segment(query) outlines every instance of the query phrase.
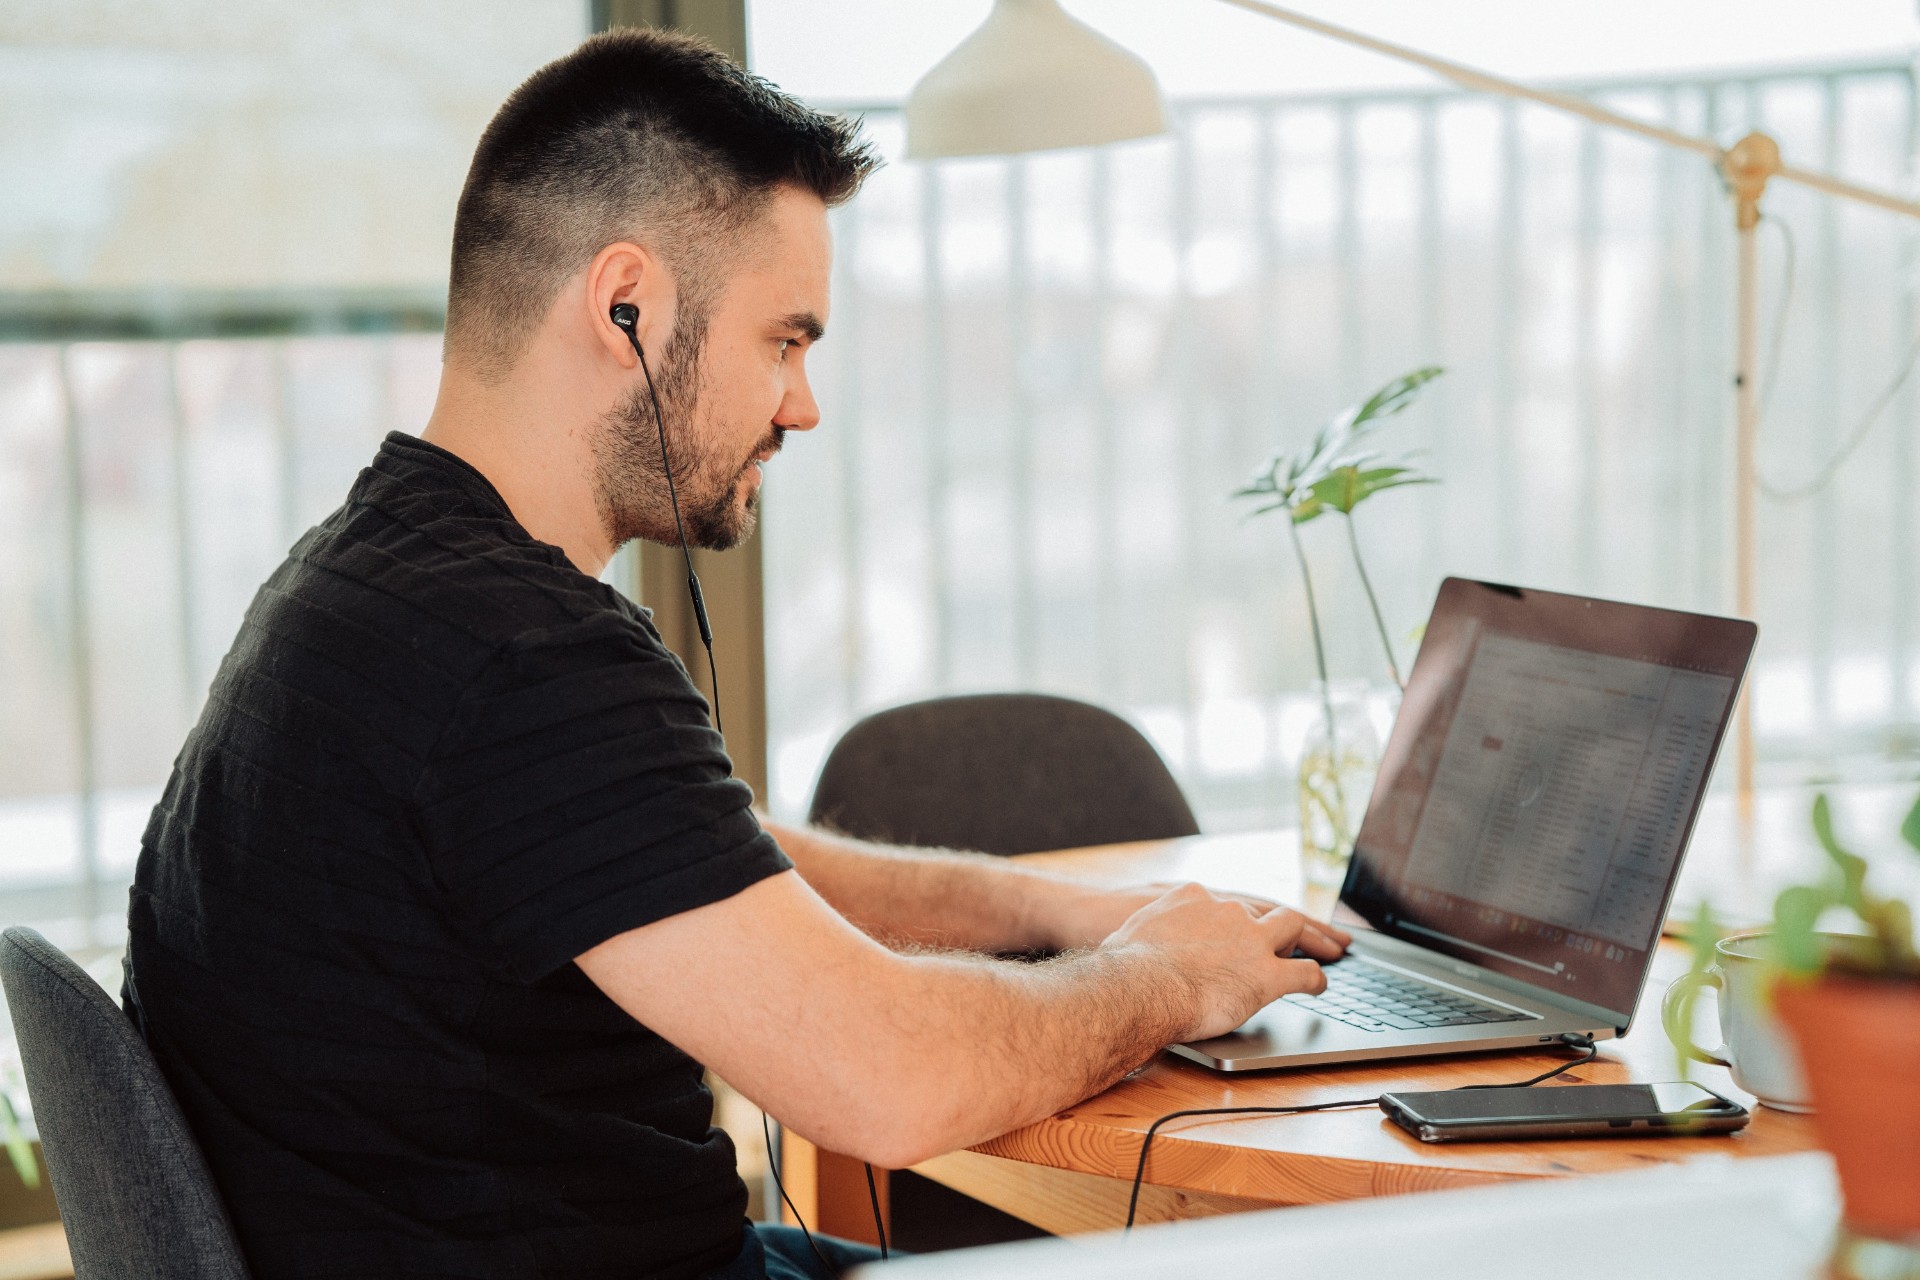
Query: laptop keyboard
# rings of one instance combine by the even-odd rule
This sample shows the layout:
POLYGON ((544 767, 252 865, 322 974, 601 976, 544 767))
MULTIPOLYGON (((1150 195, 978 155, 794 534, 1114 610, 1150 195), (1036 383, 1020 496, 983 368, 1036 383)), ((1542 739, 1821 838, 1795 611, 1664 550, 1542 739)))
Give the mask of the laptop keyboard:
POLYGON ((1349 955, 1324 967, 1328 989, 1320 996, 1292 995, 1284 998, 1290 1003, 1345 1024, 1367 1031, 1406 1030, 1528 1020, 1537 1015, 1489 1005, 1466 995, 1349 955))

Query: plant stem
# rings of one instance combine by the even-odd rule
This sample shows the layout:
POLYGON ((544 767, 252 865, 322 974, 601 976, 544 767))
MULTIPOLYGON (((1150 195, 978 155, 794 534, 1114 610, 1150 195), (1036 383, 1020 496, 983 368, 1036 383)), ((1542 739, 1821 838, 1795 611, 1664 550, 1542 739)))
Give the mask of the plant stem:
POLYGON ((1315 594, 1308 563, 1298 531, 1298 526, 1290 521, 1288 527, 1291 543, 1302 575, 1309 612, 1311 631, 1330 743, 1333 735, 1333 715, 1325 653, 1315 594))
POLYGON ((1377 599, 1365 567, 1352 515, 1348 513, 1344 518, 1354 561, 1376 625, 1377 632, 1382 643, 1390 675, 1397 687, 1404 693, 1405 687, 1377 599))
POLYGON ((1336 726, 1324 646, 1316 599, 1308 563, 1296 524, 1289 520, 1288 527, 1291 542, 1302 575, 1309 612, 1328 746, 1329 767, 1339 815, 1334 824, 1336 831, 1345 831, 1345 800, 1339 776, 1339 752, 1336 735, 1336 726))

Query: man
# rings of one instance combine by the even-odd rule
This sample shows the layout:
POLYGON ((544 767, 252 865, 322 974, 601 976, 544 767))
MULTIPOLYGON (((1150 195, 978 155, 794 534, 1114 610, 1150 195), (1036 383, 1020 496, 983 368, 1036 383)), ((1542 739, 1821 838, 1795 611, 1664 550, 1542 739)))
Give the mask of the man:
POLYGON ((256 1277, 789 1275, 812 1265, 784 1234, 749 1230, 731 1144, 711 1123, 702 1063, 813 1142, 895 1168, 1043 1117, 1107 1086, 1171 1041, 1226 1032, 1272 998, 1324 985, 1314 961, 1339 955, 1345 936, 1288 911, 1200 890, 1094 892, 984 858, 882 849, 758 823, 696 692, 645 616, 596 578, 624 540, 674 541, 676 519, 648 388, 657 388, 684 528, 701 546, 730 546, 749 528, 762 464, 819 418, 804 367, 828 320, 829 205, 851 197, 875 161, 847 124, 806 110, 696 41, 629 32, 600 36, 535 75, 507 101, 480 141, 456 216, 443 383, 422 439, 392 434, 338 511, 300 540, 252 606, 148 828, 131 903, 126 999, 194 1124, 256 1277), (998 963, 986 954, 1020 947, 1063 951, 1043 964, 998 963), (630 306, 644 368, 614 310, 630 306))

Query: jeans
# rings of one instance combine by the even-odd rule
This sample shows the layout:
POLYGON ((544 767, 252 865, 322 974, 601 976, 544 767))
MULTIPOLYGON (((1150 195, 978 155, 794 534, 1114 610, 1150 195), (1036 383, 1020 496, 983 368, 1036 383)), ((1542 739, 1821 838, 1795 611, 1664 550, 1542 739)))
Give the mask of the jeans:
POLYGON ((879 1249, 815 1233, 812 1240, 830 1265, 825 1269, 800 1230, 793 1227, 756 1224, 749 1226, 740 1255, 714 1275, 711 1280, 831 1280, 861 1264, 880 1260, 879 1249))

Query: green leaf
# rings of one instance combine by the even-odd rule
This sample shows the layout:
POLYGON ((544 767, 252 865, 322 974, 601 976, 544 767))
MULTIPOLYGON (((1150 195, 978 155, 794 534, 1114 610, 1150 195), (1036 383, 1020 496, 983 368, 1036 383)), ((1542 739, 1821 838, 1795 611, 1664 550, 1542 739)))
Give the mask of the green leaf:
POLYGON ((1411 405, 1425 386, 1444 372, 1442 367, 1428 365, 1391 380, 1378 389, 1369 399, 1351 412, 1350 432, 1356 432, 1384 418, 1396 415, 1411 405))
POLYGON ((1825 957, 1823 947, 1816 930, 1820 916, 1839 901, 1830 889, 1813 886, 1795 886, 1783 890, 1776 898, 1774 916, 1774 944, 1780 964, 1787 973, 1796 976, 1812 976, 1820 973, 1825 957))
POLYGON ((1908 845, 1916 851, 1920 853, 1920 799, 1916 799, 1914 806, 1910 809, 1900 828, 1900 833, 1908 845))
POLYGON ((1439 367, 1425 367, 1386 382, 1362 403, 1351 406, 1322 425, 1305 447, 1295 452, 1276 451, 1245 485, 1231 494, 1235 498, 1274 498, 1287 508, 1295 524, 1305 523, 1332 509, 1348 514, 1367 497, 1388 488, 1436 481, 1419 475, 1408 459, 1390 459, 1354 448, 1360 438, 1412 404, 1423 387, 1443 372, 1439 367))
POLYGON ((1689 948, 1692 969, 1703 970, 1711 966, 1715 959, 1715 950, 1718 942, 1725 933, 1713 911, 1710 903, 1703 899, 1699 904, 1687 928, 1685 937, 1689 948))
POLYGON ((1812 825, 1817 839, 1840 875, 1839 901, 1864 916, 1865 901, 1861 891, 1868 866, 1864 860, 1843 848, 1839 843, 1833 830, 1830 804, 1824 792, 1815 797, 1812 815, 1812 825))
POLYGON ((1367 469, 1349 463, 1336 468, 1311 486, 1312 494, 1327 506, 1349 516, 1361 502, 1375 494, 1394 488, 1437 482, 1405 465, 1392 465, 1367 469))

